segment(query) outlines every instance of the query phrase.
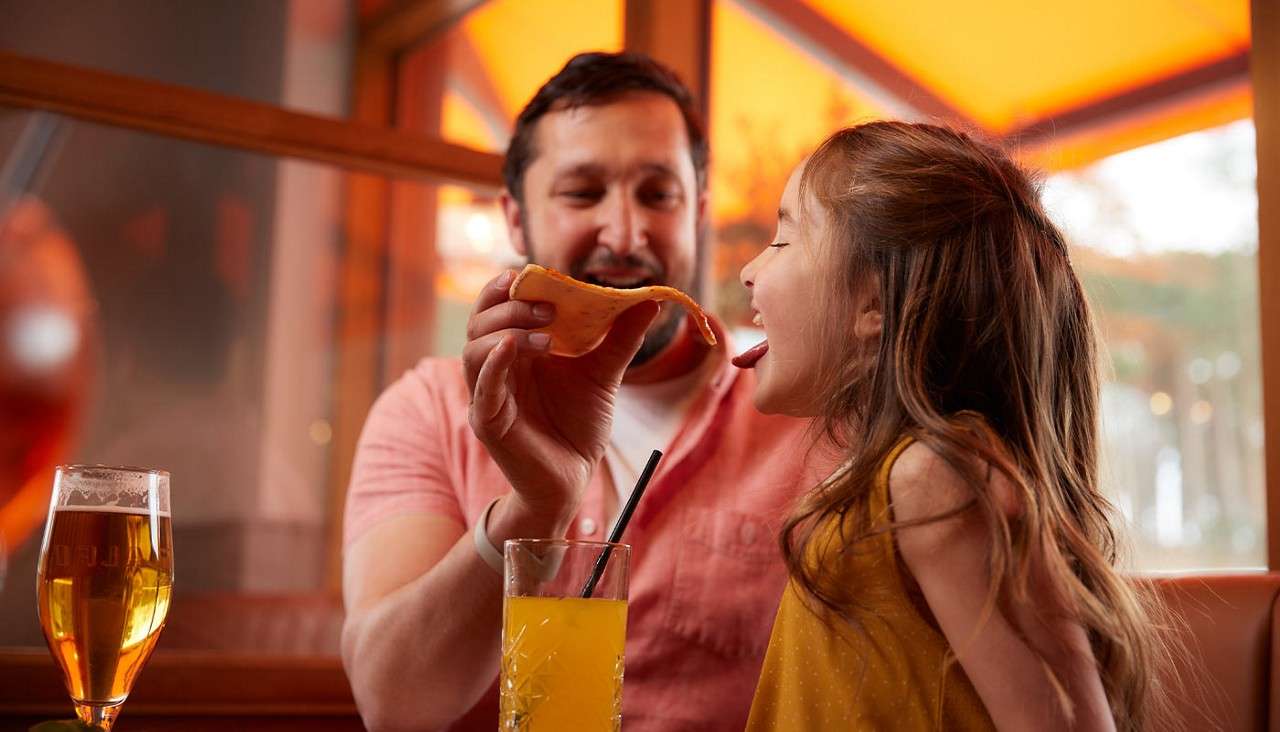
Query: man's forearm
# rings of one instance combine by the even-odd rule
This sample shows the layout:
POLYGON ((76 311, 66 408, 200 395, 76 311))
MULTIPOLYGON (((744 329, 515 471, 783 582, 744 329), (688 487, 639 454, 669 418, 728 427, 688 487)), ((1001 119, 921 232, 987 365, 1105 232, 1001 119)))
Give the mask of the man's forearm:
POLYGON ((470 534, 465 534, 433 569, 348 619, 344 631, 343 651, 355 698, 367 727, 374 732, 405 729, 430 730, 441 728, 465 714, 491 686, 498 671, 502 593, 501 578, 476 555, 470 534))
MULTIPOLYGON (((502 578, 477 555, 470 532, 465 533, 436 565, 419 577, 364 608, 357 608, 348 616, 343 635, 344 660, 361 714, 367 726, 373 731, 439 729, 458 719, 480 700, 496 679, 499 663, 502 596, 502 578)), ((506 498, 494 506, 489 524, 489 537, 499 547, 503 538, 519 536, 563 536, 568 521, 557 519, 547 521, 524 513, 506 498)))

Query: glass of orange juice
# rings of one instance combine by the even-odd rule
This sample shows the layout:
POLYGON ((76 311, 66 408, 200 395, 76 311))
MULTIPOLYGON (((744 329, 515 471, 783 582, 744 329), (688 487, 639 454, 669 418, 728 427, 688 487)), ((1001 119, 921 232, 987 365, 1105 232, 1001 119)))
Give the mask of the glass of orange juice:
POLYGON ((504 542, 505 583, 500 684, 500 730, 530 732, 573 730, 620 730, 621 704, 627 607, 629 545, 567 540, 520 540, 504 542), (595 570, 597 574, 594 584, 590 580, 595 570))

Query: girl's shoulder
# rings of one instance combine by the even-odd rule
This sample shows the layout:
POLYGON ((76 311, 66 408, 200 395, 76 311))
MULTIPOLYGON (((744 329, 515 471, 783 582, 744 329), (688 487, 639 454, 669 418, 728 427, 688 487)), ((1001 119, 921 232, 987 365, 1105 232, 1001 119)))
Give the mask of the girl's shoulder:
MULTIPOLYGON (((925 520, 959 510, 976 498, 975 487, 970 484, 959 469, 927 443, 915 439, 902 450, 893 463, 888 475, 888 491, 895 521, 902 522, 925 520)), ((988 492, 1007 517, 1013 519, 1019 512, 1019 502, 1015 486, 1001 471, 996 470, 976 456, 972 456, 970 467, 985 480, 980 489, 988 492)))

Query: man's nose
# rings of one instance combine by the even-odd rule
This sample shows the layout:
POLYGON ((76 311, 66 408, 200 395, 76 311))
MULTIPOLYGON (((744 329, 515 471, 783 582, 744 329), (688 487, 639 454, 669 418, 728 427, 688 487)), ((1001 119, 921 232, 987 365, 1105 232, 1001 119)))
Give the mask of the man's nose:
POLYGON ((643 210, 628 195, 620 191, 615 191, 608 195, 603 205, 599 208, 601 218, 598 239, 599 243, 619 255, 624 255, 647 245, 647 226, 643 210))

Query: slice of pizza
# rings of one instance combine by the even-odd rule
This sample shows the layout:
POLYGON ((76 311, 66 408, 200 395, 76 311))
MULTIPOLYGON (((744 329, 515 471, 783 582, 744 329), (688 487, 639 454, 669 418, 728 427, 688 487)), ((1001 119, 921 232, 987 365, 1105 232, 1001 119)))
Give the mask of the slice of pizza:
POLYGON ((512 283, 509 292, 511 299, 552 303, 557 310, 552 324, 534 330, 551 334, 550 353, 562 356, 577 357, 590 352, 604 340, 617 316, 631 307, 646 300, 661 301, 671 300, 681 304, 692 317, 705 341, 714 346, 717 340, 705 313, 691 297, 677 289, 665 286, 652 286, 630 289, 609 288, 581 282, 556 271, 534 264, 527 264, 512 283))

